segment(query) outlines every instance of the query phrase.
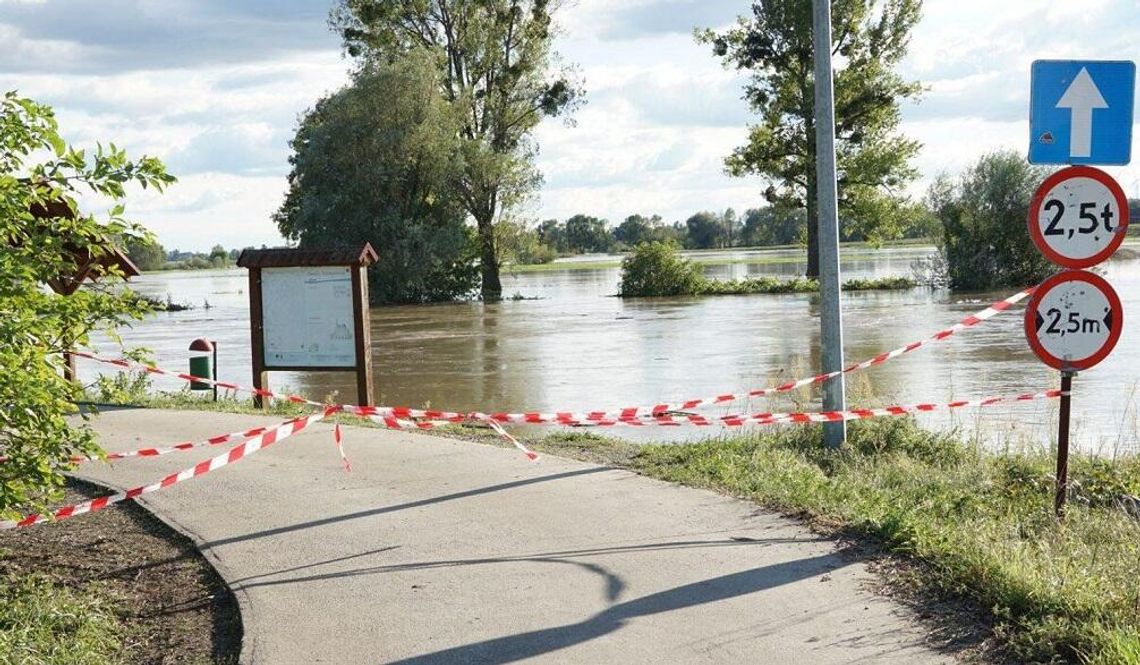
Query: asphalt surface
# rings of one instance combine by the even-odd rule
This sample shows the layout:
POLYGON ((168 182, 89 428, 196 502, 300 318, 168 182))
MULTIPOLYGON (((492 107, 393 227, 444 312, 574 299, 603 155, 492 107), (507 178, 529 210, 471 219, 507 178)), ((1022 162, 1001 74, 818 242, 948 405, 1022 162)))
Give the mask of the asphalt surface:
MULTIPOLYGON (((868 590, 874 577, 863 564, 797 523, 759 510, 752 504, 611 469, 549 456, 532 463, 515 450, 422 435, 360 428, 344 429, 353 471, 345 473, 332 442, 331 425, 321 423, 233 465, 145 497, 141 503, 192 538, 235 591, 243 615, 243 663, 855 663, 935 663, 955 660, 928 645, 924 628, 903 605, 868 590)), ((92 423, 111 452, 191 440, 276 422, 273 418, 178 411, 128 410, 102 413, 92 423)), ((143 484, 220 453, 226 446, 164 456, 83 466, 79 475, 120 489, 143 484)))

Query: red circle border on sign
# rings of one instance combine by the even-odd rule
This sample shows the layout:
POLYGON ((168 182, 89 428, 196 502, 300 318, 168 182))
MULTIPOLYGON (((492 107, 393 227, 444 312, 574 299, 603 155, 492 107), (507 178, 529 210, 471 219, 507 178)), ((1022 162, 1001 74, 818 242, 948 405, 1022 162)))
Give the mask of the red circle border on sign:
POLYGON ((1075 270, 1091 267, 1108 259, 1123 244, 1129 223, 1129 209, 1127 197, 1118 183, 1106 172, 1088 166, 1078 165, 1068 167, 1049 176, 1038 188, 1030 204, 1027 219, 1030 237, 1039 250, 1051 261, 1063 267, 1075 270), (1085 177, 1098 181, 1107 188, 1116 200, 1120 214, 1117 230, 1113 232, 1114 237, 1106 247, 1094 256, 1084 259, 1075 259, 1064 256, 1053 250, 1045 240, 1040 228, 1038 219, 1040 207, 1046 194, 1061 182, 1078 177, 1085 177))
POLYGON ((1089 369, 1102 361, 1113 351, 1123 331, 1124 317, 1121 300, 1116 292, 1108 282, 1096 274, 1082 270, 1069 270, 1053 275, 1039 285, 1025 310, 1024 329, 1027 341, 1037 357, 1048 366, 1064 371, 1081 371, 1089 369), (1053 356, 1044 349, 1036 335, 1035 316, 1039 304, 1046 294, 1059 284, 1073 281, 1082 281, 1101 291, 1106 297, 1112 310, 1115 325, 1102 347, 1095 353, 1083 359, 1068 363, 1053 356))

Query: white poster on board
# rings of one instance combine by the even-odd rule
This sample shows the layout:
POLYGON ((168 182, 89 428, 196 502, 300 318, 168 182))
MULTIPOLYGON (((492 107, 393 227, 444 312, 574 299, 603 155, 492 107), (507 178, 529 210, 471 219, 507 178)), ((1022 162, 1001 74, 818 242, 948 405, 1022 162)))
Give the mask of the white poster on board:
POLYGON ((324 267, 294 267, 261 269, 264 334, 264 360, 267 367, 354 367, 356 362, 353 297, 351 268, 340 266, 324 267))

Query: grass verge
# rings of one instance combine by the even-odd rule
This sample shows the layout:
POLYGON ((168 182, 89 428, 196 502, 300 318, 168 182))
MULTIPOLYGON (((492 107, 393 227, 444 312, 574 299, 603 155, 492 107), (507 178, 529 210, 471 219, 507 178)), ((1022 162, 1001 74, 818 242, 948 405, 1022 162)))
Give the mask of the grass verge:
POLYGON ((56 585, 43 576, 34 575, 26 577, 7 576, 0 585, 0 664, 34 663, 68 665, 92 665, 112 662, 120 649, 120 629, 112 605, 98 591, 70 589, 56 585))

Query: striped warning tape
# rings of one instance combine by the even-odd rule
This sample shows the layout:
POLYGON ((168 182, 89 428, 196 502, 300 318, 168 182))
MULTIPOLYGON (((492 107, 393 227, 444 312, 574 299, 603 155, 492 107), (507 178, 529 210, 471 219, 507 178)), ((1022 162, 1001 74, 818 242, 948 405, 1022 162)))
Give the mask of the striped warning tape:
POLYGON ((59 508, 49 515, 31 514, 19 520, 0 521, 0 530, 25 527, 50 521, 56 521, 87 513, 95 512, 122 501, 132 500, 141 495, 151 493, 206 474, 239 461, 275 443, 279 442, 334 413, 337 409, 329 408, 317 414, 291 420, 257 434, 231 449, 210 459, 146 485, 137 487, 111 495, 59 508))
MULTIPOLYGON (((511 423, 531 423, 558 420, 573 422, 627 421, 640 418, 654 419, 672 412, 689 410, 786 392, 827 381, 838 376, 875 366, 916 350, 934 342, 944 340, 962 330, 970 328, 1003 312, 1033 293, 1034 288, 1029 288, 997 302, 926 339, 914 342, 836 371, 789 382, 773 387, 654 405, 577 413, 571 412, 544 413, 536 411, 505 413, 460 412, 399 407, 368 407, 356 405, 335 405, 341 411, 368 418, 394 429, 409 429, 394 422, 401 419, 415 421, 420 429, 430 429, 432 425, 421 426, 420 421, 442 421, 454 423, 468 421, 511 423)), ((226 382, 214 381, 125 359, 111 359, 84 352, 75 352, 76 356, 127 369, 136 368, 155 374, 172 376, 182 380, 216 385, 229 390, 248 392, 259 396, 325 408, 325 404, 295 395, 279 395, 267 390, 252 388, 226 382)))
MULTIPOLYGON (((152 447, 120 452, 107 453, 103 458, 108 461, 137 457, 153 457, 178 452, 183 452, 206 446, 214 446, 238 439, 250 438, 267 431, 267 427, 258 427, 239 432, 218 435, 200 442, 184 442, 161 447, 152 447)), ((82 456, 72 456, 69 461, 77 464, 94 460, 97 458, 82 456)), ((9 457, 0 457, 0 463, 8 462, 9 457)))
POLYGON ((626 426, 640 427, 649 426, 720 426, 735 427, 751 425, 841 421, 973 407, 985 407, 999 404, 1059 398, 1062 391, 1050 390, 1013 396, 995 396, 972 400, 961 400, 945 403, 924 403, 842 411, 737 414, 717 416, 677 412, 612 417, 604 413, 581 414, 567 413, 543 413, 535 412, 524 414, 496 413, 489 414, 479 413, 460 414, 438 421, 444 423, 478 422, 496 424, 553 425, 580 427, 586 426, 601 427, 626 426))

